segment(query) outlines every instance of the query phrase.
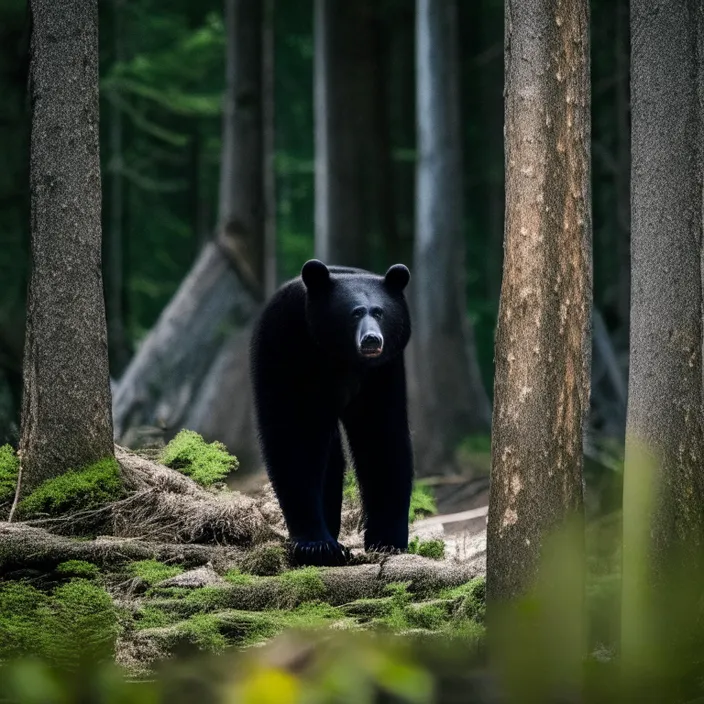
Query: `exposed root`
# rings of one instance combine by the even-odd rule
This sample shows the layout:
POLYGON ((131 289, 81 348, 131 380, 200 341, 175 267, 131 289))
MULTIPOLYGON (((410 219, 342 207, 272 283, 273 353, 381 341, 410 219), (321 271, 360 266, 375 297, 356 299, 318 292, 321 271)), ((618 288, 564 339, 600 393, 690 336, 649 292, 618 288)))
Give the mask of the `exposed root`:
POLYGON ((236 564, 241 558, 242 552, 233 548, 217 546, 156 543, 136 539, 101 536, 93 540, 78 540, 54 534, 40 528, 21 523, 1 522, 0 527, 0 576, 7 574, 11 571, 28 568, 50 571, 59 563, 71 560, 83 560, 102 566, 109 566, 134 561, 153 559, 162 562, 176 562, 189 567, 196 567, 210 563, 224 568, 236 564))

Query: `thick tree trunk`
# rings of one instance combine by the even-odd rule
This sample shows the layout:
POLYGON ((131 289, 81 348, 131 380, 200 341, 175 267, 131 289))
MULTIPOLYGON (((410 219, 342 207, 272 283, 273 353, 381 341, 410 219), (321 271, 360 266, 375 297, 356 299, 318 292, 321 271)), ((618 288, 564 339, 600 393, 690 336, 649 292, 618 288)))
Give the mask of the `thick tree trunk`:
POLYGON ((127 430, 141 426, 162 426, 173 432, 180 430, 190 412, 190 405, 229 334, 228 326, 245 324, 256 313, 257 303, 217 242, 206 245, 194 266, 135 355, 117 386, 113 408, 116 440, 124 443, 127 430))
POLYGON ((315 256, 326 263, 368 268, 370 264, 368 201, 365 195, 369 182, 368 162, 369 136, 373 123, 373 98, 369 85, 375 67, 370 59, 371 42, 370 19, 372 8, 371 0, 357 0, 353 3, 330 0, 315 0, 315 256))
MULTIPOLYGON (((704 72, 704 6, 696 0, 678 0, 667 5, 667 12, 657 0, 644 0, 631 3, 632 55, 632 274, 629 391, 624 497, 624 595, 639 587, 641 543, 645 539, 649 565, 658 574, 672 558, 687 557, 687 569, 693 575, 701 575, 704 540, 704 470, 704 436, 702 412, 703 374, 702 209, 704 116, 701 107, 704 72), (652 463, 654 471, 654 504, 646 508, 650 522, 644 533, 632 532, 639 525, 644 507, 640 500, 645 479, 643 461, 652 463)), ((639 616, 624 604, 624 628, 628 631, 639 616)))
POLYGON ((507 0, 505 30, 505 136, 506 208, 504 267, 495 353, 496 363, 493 423, 491 484, 487 540, 488 598, 492 604, 523 594, 534 585, 545 537, 569 517, 582 517, 582 478, 583 434, 589 406, 590 382, 590 328, 592 285, 590 182, 590 127, 589 10, 587 0, 564 0, 554 5, 543 0, 507 0))
POLYGON ((473 432, 487 432, 490 424, 490 404, 481 380, 472 330, 466 312, 465 267, 463 229, 461 138, 459 122, 459 83, 456 32, 456 4, 448 0, 419 0, 417 6, 417 99, 418 143, 416 232, 413 279, 414 315, 413 354, 418 386, 418 408, 415 417, 415 444, 420 475, 446 471, 452 465, 454 451, 463 437, 473 432))
POLYGON ((262 71, 263 6, 261 0, 227 0, 225 17, 227 34, 225 107, 223 117, 223 142, 220 185, 219 214, 220 228, 238 247, 238 254, 242 265, 250 268, 252 278, 262 292, 264 287, 264 149, 262 71))
MULTIPOLYGON (((109 126, 110 152, 110 187, 109 230, 105 245, 105 299, 107 323, 110 370, 113 377, 118 378, 128 364, 130 353, 125 327, 125 317, 123 304, 124 294, 124 254, 123 250, 124 232, 124 181, 122 173, 123 169, 123 131, 122 108, 114 101, 111 106, 109 126)), ((113 0, 114 38, 114 60, 118 62, 124 60, 123 40, 123 0, 113 0)))
POLYGON ((251 388, 246 374, 248 349, 242 342, 247 323, 256 315, 264 287, 264 141, 262 97, 263 65, 262 59, 263 11, 259 0, 227 0, 226 21, 228 36, 227 63, 227 89, 223 127, 223 151, 220 192, 220 228, 216 241, 206 245, 192 269, 138 351, 119 384, 115 396, 114 409, 117 441, 127 444, 135 429, 145 426, 161 426, 169 437, 184 426, 201 433, 208 439, 224 441, 232 452, 241 456, 241 468, 247 468, 247 460, 258 461, 255 436, 251 420, 251 388), (243 353, 236 358, 242 369, 232 367, 232 346, 243 353))
POLYGON ((50 0, 32 0, 31 79, 32 122, 30 164, 32 270, 28 290, 21 444, 24 491, 29 490, 45 480, 113 454, 112 427, 105 310, 101 272, 101 189, 98 132, 98 0, 68 0, 59 4, 50 0))
POLYGON ((267 299, 275 292, 278 283, 277 260, 277 224, 276 171, 275 159, 276 155, 275 102, 275 0, 263 0, 264 4, 263 14, 262 65, 263 166, 264 208, 264 267, 263 272, 264 294, 267 299))

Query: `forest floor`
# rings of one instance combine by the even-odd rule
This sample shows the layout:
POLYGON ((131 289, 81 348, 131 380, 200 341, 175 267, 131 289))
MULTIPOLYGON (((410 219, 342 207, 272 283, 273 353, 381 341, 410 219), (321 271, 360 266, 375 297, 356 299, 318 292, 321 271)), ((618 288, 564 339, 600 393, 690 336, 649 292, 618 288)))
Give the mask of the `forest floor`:
MULTIPOLYGON (((6 521, 10 503, 0 495, 0 660, 23 653, 30 643, 40 656, 61 661, 80 657, 82 647, 106 651, 133 675, 142 676, 167 659, 189 651, 219 652, 227 648, 260 645, 285 630, 367 630, 406 634, 439 634, 478 641, 483 633, 485 550, 485 515, 445 524, 429 514, 426 492, 412 520, 410 554, 378 555, 363 552, 359 495, 353 482, 346 483, 341 541, 353 550, 351 565, 337 568, 292 568, 287 557, 285 524, 269 483, 250 479, 246 494, 226 486, 220 481, 236 461, 215 444, 208 445, 194 434, 184 434, 162 450, 132 452, 117 446, 115 459, 48 482, 20 502, 12 522, 6 521), (38 632, 52 635, 37 639, 38 632)), ((464 496, 462 508, 486 502, 486 488, 465 486, 436 491, 442 510, 458 508, 457 496, 464 496)), ((0 465, 0 490, 10 474, 19 464, 6 452, 4 471, 0 465)))

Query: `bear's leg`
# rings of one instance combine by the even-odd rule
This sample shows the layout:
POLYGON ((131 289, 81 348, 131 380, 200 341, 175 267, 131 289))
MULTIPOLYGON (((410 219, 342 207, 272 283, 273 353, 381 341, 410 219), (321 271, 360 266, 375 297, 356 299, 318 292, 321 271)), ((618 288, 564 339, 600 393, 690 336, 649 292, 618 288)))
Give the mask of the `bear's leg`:
POLYGON ((315 419, 306 414, 290 414, 274 422, 270 417, 259 422, 263 453, 268 473, 286 521, 292 548, 293 561, 300 565, 330 566, 344 564, 348 557, 348 552, 329 531, 326 521, 323 490, 333 430, 329 421, 320 418, 315 419))
POLYGON ((405 372, 402 357, 368 373, 359 393, 346 410, 343 416, 361 492, 366 519, 365 549, 387 551, 406 550, 408 545, 409 510, 413 476, 413 461, 407 414, 405 372))
POLYGON ((325 519, 330 535, 337 540, 339 536, 340 529, 345 461, 341 440, 339 427, 336 426, 331 441, 327 466, 325 474, 323 500, 325 519))

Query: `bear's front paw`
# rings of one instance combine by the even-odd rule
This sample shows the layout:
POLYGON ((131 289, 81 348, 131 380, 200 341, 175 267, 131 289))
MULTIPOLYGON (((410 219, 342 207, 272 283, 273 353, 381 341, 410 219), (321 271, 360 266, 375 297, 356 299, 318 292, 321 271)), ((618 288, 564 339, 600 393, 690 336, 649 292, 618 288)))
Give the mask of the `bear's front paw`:
POLYGON ((314 541, 295 541, 290 545, 291 561, 295 566, 341 566, 346 564, 349 560, 351 556, 350 550, 332 538, 328 540, 314 541))

